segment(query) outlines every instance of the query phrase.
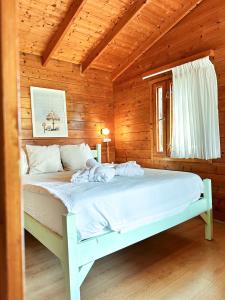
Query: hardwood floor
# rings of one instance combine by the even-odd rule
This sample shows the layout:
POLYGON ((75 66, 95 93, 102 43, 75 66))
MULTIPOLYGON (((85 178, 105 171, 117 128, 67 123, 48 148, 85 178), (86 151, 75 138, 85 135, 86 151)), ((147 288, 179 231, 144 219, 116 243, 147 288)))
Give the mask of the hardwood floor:
MULTIPOLYGON (((189 300, 193 299, 198 300, 225 300, 225 225, 220 223, 215 223, 214 234, 214 241, 210 242, 204 240, 203 234, 204 230, 203 224, 200 219, 194 219, 165 232, 99 260, 95 264, 81 288, 81 296, 82 300, 126 300, 130 299, 135 300, 189 300)), ((31 236, 27 233, 26 238, 26 299, 31 300, 45 300, 49 299, 60 300, 65 300, 63 274, 59 261, 45 248, 31 236)))

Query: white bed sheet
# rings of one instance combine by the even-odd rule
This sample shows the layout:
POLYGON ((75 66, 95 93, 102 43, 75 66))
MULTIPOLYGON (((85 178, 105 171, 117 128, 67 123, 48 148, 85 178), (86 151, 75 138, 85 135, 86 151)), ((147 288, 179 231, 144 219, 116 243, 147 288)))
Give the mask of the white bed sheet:
POLYGON ((23 178, 23 186, 24 210, 30 215, 47 227, 61 235, 62 233, 62 215, 68 212, 72 212, 76 214, 76 225, 78 230, 79 238, 84 239, 99 235, 111 230, 116 231, 124 231, 177 214, 188 207, 191 203, 198 200, 203 190, 203 183, 201 179, 198 175, 192 173, 162 170, 152 169, 145 169, 145 175, 138 177, 122 177, 116 176, 111 182, 105 183, 90 182, 74 185, 70 183, 72 172, 63 172, 35 175, 25 175, 23 178))

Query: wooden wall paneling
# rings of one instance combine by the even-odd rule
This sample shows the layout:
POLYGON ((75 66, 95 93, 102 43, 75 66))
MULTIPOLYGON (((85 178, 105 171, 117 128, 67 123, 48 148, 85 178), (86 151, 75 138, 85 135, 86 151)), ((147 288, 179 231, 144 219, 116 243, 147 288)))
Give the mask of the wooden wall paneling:
POLYGON ((52 35, 56 32, 58 24, 61 23, 73 0, 60 1, 54 0, 45 1, 31 0, 19 0, 19 36, 20 50, 38 55, 42 54, 48 42, 52 35))
POLYGON ((151 162, 151 136, 149 132, 152 130, 152 121, 150 113, 150 107, 148 83, 140 78, 122 84, 118 86, 115 83, 114 88, 115 124, 115 137, 116 157, 116 161, 121 162, 131 160, 137 160, 137 162, 147 165, 151 162))
MULTIPOLYGON (((223 37, 225 30, 225 22, 224 18, 225 12, 225 3, 220 0, 204 0, 201 4, 180 22, 175 28, 170 31, 148 51, 134 63, 134 65, 125 72, 118 80, 121 82, 135 77, 148 71, 175 61, 209 49, 214 49, 216 50, 224 48, 224 41, 223 37)), ((218 51, 216 51, 214 55, 218 56, 218 51)))
POLYGON ((54 34, 51 39, 48 43, 46 48, 43 53, 42 58, 42 62, 44 66, 46 66, 49 60, 54 53, 57 49, 59 47, 60 43, 63 39, 69 30, 71 25, 75 20, 77 16, 78 16, 86 1, 87 0, 75 0, 77 1, 73 1, 66 14, 63 20, 59 25, 57 30, 54 34))
POLYGON ((106 47, 111 41, 123 28, 137 13, 143 6, 147 1, 148 0, 136 0, 129 8, 125 13, 117 22, 113 28, 109 31, 108 31, 104 37, 97 45, 89 54, 81 64, 81 69, 83 73, 91 64, 103 51, 106 47))
POLYGON ((149 79, 147 78, 154 77, 160 75, 160 73, 164 73, 169 71, 173 68, 186 63, 191 62, 195 60, 209 56, 211 60, 213 60, 215 56, 215 51, 211 49, 212 50, 208 50, 198 53, 197 53, 191 56, 186 57, 170 63, 166 65, 153 69, 150 70, 142 74, 142 78, 145 79, 149 79))
POLYGON ((17 32, 17 0, 0 1, 0 95, 0 140, 1 144, 0 153, 0 191, 1 195, 0 206, 0 299, 5 300, 23 300, 23 273, 22 250, 22 224, 21 220, 22 214, 21 205, 20 182, 19 159, 18 119, 18 55, 17 43, 18 39, 17 32))
MULTIPOLYGON (((85 75, 81 76, 79 66, 64 62, 51 59, 47 67, 43 67, 41 63, 41 57, 28 54, 21 53, 20 57, 21 77, 21 118, 22 134, 21 138, 23 144, 34 144, 38 145, 53 144, 77 144, 83 142, 90 144, 93 148, 97 143, 102 143, 102 137, 100 132, 101 128, 108 127, 111 131, 112 141, 110 145, 110 160, 114 161, 115 156, 114 151, 114 145, 113 94, 112 83, 110 79, 110 74, 102 71, 94 70, 87 71, 85 75), (30 85, 56 89, 61 89, 66 91, 68 126, 69 134, 69 138, 33 138, 32 133, 32 121, 30 97, 30 85)), ((103 162, 106 158, 106 148, 103 143, 103 162)))
POLYGON ((21 52, 32 53, 38 55, 44 54, 44 62, 52 51, 53 58, 80 64, 83 62, 83 70, 91 63, 92 67, 111 71, 120 70, 129 57, 131 58, 138 54, 137 49, 141 49, 145 46, 151 45, 170 29, 184 14, 203 0, 165 0, 160 2, 156 0, 147 1, 144 5, 145 0, 113 0, 108 1, 104 0, 97 1, 93 0, 83 1, 79 0, 75 1, 70 0, 58 1, 59 0, 39 1, 20 0, 20 42, 21 52), (78 18, 74 18, 74 12, 76 16, 79 12, 78 18))
MULTIPOLYGON (((110 32, 133 3, 133 2, 137 0, 125 0, 121 1, 119 0, 107 1, 103 0, 97 1, 93 0, 89 0, 85 5, 82 10, 80 14, 78 19, 72 25, 70 30, 63 41, 61 46, 55 54, 55 58, 59 59, 73 62, 78 64, 82 63, 89 54, 100 42, 108 32, 110 32)), ((107 65, 102 68, 107 70, 107 65)))
POLYGON ((176 1, 166 0, 160 2, 156 0, 150 0, 152 1, 147 1, 146 5, 141 10, 116 36, 108 45, 104 52, 92 63, 93 67, 99 68, 100 66, 105 65, 112 71, 121 67, 121 66, 127 59, 137 48, 140 44, 141 46, 151 35, 151 39, 154 40, 159 28, 167 23, 170 18, 172 18, 177 14, 183 9, 183 1, 181 0, 176 1))
POLYGON ((120 67, 113 72, 112 77, 113 81, 114 81, 122 74, 136 61, 146 52, 149 50, 164 36, 173 28, 185 17, 195 9, 203 0, 192 0, 194 1, 190 1, 186 2, 182 10, 178 15, 174 17, 173 14, 171 18, 167 17, 167 23, 166 21, 163 27, 163 23, 158 29, 158 33, 155 38, 153 40, 151 34, 150 37, 143 43, 124 61, 120 67))
POLYGON ((213 1, 209 0, 205 0, 192 12, 185 18, 136 63, 128 72, 122 76, 121 80, 114 83, 115 111, 115 145, 116 161, 123 162, 129 159, 136 160, 146 166, 157 168, 194 172, 205 178, 211 178, 213 182, 213 204, 215 217, 225 221, 225 183, 224 179, 225 173, 225 73, 225 41, 223 37, 225 33, 225 4, 218 0, 213 1), (148 80, 142 80, 140 74, 148 70, 159 67, 207 49, 215 49, 215 55, 214 62, 218 79, 219 103, 219 112, 222 158, 210 161, 196 161, 174 160, 152 157, 152 145, 153 139, 151 114, 152 110, 150 106, 150 89, 148 84, 148 80), (134 130, 137 124, 142 124, 140 128, 140 134, 136 134, 130 140, 129 135, 129 131, 126 126, 134 130), (144 124, 149 124, 143 134, 143 128, 144 124))

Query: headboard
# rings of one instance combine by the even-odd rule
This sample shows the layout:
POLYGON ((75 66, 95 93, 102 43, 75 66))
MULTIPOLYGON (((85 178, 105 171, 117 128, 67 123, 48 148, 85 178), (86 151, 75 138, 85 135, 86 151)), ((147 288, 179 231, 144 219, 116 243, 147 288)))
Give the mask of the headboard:
POLYGON ((96 149, 92 150, 92 153, 95 159, 100 163, 101 163, 101 144, 96 144, 96 149))

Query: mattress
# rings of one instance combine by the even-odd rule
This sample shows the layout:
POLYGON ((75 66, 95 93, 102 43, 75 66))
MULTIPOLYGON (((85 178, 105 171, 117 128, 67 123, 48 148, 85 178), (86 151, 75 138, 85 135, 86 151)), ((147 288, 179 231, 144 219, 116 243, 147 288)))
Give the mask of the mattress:
POLYGON ((34 175, 25 175, 23 178, 23 189, 24 211, 44 225, 58 234, 62 235, 62 215, 71 212, 76 214, 76 225, 80 241, 81 240, 100 235, 109 231, 126 231, 176 214, 186 209, 190 204, 199 199, 203 189, 203 183, 201 179, 198 175, 192 173, 153 169, 145 169, 145 176, 127 177, 115 176, 112 181, 107 183, 89 182, 75 185, 69 182, 72 175, 72 172, 63 172, 34 175))

